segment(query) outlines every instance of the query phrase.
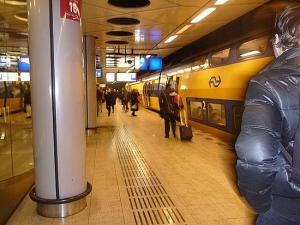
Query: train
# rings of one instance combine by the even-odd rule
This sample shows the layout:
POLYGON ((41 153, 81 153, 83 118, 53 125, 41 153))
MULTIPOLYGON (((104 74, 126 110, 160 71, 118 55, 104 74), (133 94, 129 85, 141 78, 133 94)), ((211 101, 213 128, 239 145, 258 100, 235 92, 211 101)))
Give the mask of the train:
POLYGON ((140 77, 137 82, 128 84, 130 89, 137 89, 142 96, 142 100, 141 105, 148 109, 158 112, 160 109, 158 99, 165 87, 167 82, 171 82, 173 87, 182 99, 187 118, 188 124, 195 128, 211 134, 225 141, 234 143, 240 131, 241 127, 242 116, 244 108, 244 100, 248 85, 250 79, 271 62, 274 58, 273 50, 271 41, 272 29, 272 23, 278 10, 285 7, 285 2, 275 1, 264 5, 246 15, 239 20, 246 24, 255 24, 258 26, 252 25, 253 29, 244 29, 236 30, 234 35, 227 34, 231 27, 235 27, 239 21, 237 20, 230 24, 202 39, 206 46, 202 43, 202 49, 195 53, 189 50, 189 54, 196 55, 186 60, 182 59, 174 65, 166 66, 160 71, 152 71, 140 77), (204 40, 211 40, 213 36, 214 42, 204 40), (260 21, 266 22, 258 25, 260 21))

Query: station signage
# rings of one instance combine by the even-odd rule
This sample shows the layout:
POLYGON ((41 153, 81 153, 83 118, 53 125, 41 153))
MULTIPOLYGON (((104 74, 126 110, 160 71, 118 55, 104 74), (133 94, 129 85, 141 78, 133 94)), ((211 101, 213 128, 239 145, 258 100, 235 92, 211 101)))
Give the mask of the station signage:
POLYGON ((80 22, 81 16, 81 1, 83 0, 60 0, 60 17, 63 18, 71 20, 78 22, 80 22))
POLYGON ((137 78, 136 73, 117 73, 117 82, 132 82, 137 80, 137 78))

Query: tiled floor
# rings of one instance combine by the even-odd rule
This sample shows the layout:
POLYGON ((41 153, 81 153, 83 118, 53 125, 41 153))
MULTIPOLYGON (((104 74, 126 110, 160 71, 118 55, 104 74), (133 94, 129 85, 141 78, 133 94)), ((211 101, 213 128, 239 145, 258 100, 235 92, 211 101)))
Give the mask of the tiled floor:
POLYGON ((123 112, 118 102, 115 113, 108 117, 106 111, 101 113, 97 119, 99 127, 97 133, 87 136, 87 146, 86 150, 87 162, 87 180, 92 184, 93 190, 87 198, 87 207, 79 213, 65 218, 45 218, 36 213, 36 204, 27 196, 10 219, 7 224, 11 225, 18 224, 44 224, 117 225, 183 224, 188 225, 253 225, 256 217, 247 207, 239 195, 236 184, 235 169, 235 155, 232 150, 233 146, 198 130, 193 129, 194 139, 189 142, 183 142, 176 138, 164 139, 164 122, 156 113, 140 108, 136 117, 132 117, 129 112, 123 112))

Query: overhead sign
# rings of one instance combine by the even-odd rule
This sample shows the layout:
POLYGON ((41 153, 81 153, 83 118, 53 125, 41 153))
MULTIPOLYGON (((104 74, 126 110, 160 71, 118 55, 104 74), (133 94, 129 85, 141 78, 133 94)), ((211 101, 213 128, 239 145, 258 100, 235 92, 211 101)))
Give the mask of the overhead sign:
POLYGON ((136 73, 117 73, 117 81, 120 82, 131 82, 136 81, 136 73))
POLYGON ((27 72, 28 72, 30 71, 30 67, 29 56, 20 56, 18 60, 17 67, 18 65, 18 71, 27 72))
POLYGON ((109 82, 114 82, 115 80, 115 73, 107 72, 106 75, 106 81, 109 82))
POLYGON ((80 22, 81 16, 81 0, 60 0, 60 17, 63 18, 75 21, 80 22))
POLYGON ((147 60, 146 56, 136 56, 135 59, 135 69, 142 70, 147 70, 148 66, 147 60))
POLYGON ((14 72, 0 72, 0 81, 18 81, 18 73, 14 72))
POLYGON ((162 68, 162 57, 150 57, 149 60, 149 69, 152 70, 161 70, 162 68))

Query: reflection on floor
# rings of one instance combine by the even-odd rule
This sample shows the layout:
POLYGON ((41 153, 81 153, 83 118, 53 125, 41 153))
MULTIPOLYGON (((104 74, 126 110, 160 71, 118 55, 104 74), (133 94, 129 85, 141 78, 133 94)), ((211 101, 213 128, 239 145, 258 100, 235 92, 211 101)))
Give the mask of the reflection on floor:
POLYGON ((140 108, 136 117, 132 117, 129 112, 123 112, 118 102, 114 113, 109 116, 103 111, 97 119, 99 127, 96 134, 92 134, 86 137, 87 143, 86 153, 87 171, 87 180, 93 185, 93 190, 87 198, 87 207, 80 213, 64 218, 47 218, 40 216, 36 213, 36 203, 30 200, 28 195, 24 200, 9 221, 7 225, 20 224, 52 224, 119 225, 148 225, 152 224, 219 225, 253 225, 256 217, 247 207, 240 197, 236 184, 235 166, 236 158, 232 145, 213 137, 198 130, 193 130, 193 141, 183 142, 176 138, 164 139, 164 122, 156 113, 140 108))

